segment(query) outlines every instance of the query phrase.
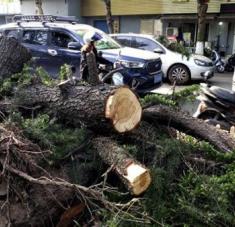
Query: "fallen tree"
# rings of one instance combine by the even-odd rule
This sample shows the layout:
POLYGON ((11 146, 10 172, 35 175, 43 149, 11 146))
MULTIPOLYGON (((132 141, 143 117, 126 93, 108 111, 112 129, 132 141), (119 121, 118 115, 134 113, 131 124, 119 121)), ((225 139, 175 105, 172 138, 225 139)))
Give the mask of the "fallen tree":
POLYGON ((21 72, 23 68, 24 63, 28 62, 31 58, 31 55, 29 51, 16 40, 16 36, 15 38, 8 38, 3 36, 1 37, 0 38, 0 79, 3 79, 10 76, 15 73, 21 72))
POLYGON ((59 118, 73 123, 74 126, 78 126, 82 122, 86 123, 86 125, 94 130, 107 128, 114 128, 117 132, 121 133, 130 131, 138 125, 141 119, 142 113, 142 109, 136 96, 129 88, 125 87, 116 88, 104 85, 93 87, 88 85, 68 86, 61 88, 61 86, 55 87, 50 87, 38 84, 36 85, 32 85, 18 90, 15 98, 14 105, 30 107, 40 106, 44 112, 53 113, 59 118), (112 122, 109 126, 108 120, 112 122))
POLYGON ((170 127, 176 128, 176 129, 189 135, 191 135, 202 140, 208 141, 212 144, 218 149, 225 152, 230 152, 235 150, 235 142, 231 135, 228 132, 218 129, 215 127, 206 123, 202 120, 197 119, 190 116, 182 111, 166 106, 160 105, 152 106, 145 109, 143 113, 143 120, 147 121, 153 125, 164 124, 170 127))

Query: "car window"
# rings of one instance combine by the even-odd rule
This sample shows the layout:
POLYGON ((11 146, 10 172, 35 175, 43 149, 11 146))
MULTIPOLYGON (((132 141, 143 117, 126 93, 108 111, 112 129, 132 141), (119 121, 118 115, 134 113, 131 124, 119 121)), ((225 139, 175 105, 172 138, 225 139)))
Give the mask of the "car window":
POLYGON ((62 48, 66 48, 68 47, 68 43, 71 42, 75 42, 75 40, 67 34, 63 33, 64 32, 52 31, 51 36, 51 44, 58 47, 62 48))
POLYGON ((114 37, 116 36, 112 37, 120 44, 123 46, 131 47, 131 39, 133 38, 130 37, 124 36, 120 36, 116 37, 118 36, 114 37))
POLYGON ((47 31, 35 30, 24 30, 23 32, 22 41, 23 43, 27 43, 37 45, 47 45, 48 33, 47 31))
POLYGON ((132 46, 133 48, 137 48, 145 50, 153 51, 154 49, 158 48, 163 49, 159 46, 161 45, 159 45, 153 41, 149 39, 140 37, 135 37, 135 39, 133 41, 132 46))
POLYGON ((8 37, 12 37, 13 38, 18 39, 19 35, 18 37, 18 30, 16 29, 8 29, 10 30, 5 30, 5 36, 8 37))

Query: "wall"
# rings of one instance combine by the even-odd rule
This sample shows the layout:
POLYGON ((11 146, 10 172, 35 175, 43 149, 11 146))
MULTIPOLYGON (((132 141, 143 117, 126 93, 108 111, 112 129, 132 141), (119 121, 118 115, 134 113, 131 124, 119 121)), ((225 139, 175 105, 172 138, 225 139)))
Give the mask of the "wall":
MULTIPOLYGON (((197 13, 197 0, 189 0, 186 2, 184 2, 169 0, 117 0, 112 0, 112 11, 113 15, 145 15, 168 14, 197 13)), ((81 12, 82 16, 100 16, 105 15, 105 8, 104 4, 102 0, 82 0, 82 5, 81 12)), ((220 11, 220 4, 228 2, 226 0, 210 0, 208 12, 214 13, 220 11)), ((235 0, 231 0, 230 3, 235 3, 235 0)))
POLYGON ((140 31, 140 18, 135 16, 124 16, 120 18, 120 32, 123 33, 130 33, 128 32, 139 33, 140 31))
POLYGON ((81 0, 68 0, 68 15, 70 16, 74 16, 78 17, 81 23, 82 23, 83 19, 81 17, 81 0))
MULTIPOLYGON (((67 16, 68 14, 68 6, 67 2, 69 1, 61 0, 44 0, 43 3, 42 7, 44 12, 44 14, 58 15, 63 16, 67 16)), ((21 6, 22 15, 23 14, 35 14, 35 11, 36 9, 34 0, 23 0, 21 6)))
POLYGON ((18 0, 13 0, 7 3, 7 1, 0 1, 0 15, 3 14, 3 15, 10 14, 19 14, 21 10, 20 3, 20 1, 18 0))

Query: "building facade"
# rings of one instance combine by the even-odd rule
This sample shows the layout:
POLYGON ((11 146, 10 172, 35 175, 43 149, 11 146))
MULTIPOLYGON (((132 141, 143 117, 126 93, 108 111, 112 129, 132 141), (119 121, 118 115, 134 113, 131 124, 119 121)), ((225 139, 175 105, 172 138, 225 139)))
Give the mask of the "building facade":
MULTIPOLYGON (((43 0, 42 2, 42 6, 44 14, 54 15, 67 16, 75 16, 80 19, 81 19, 80 14, 81 5, 80 7, 81 1, 79 0, 43 0)), ((21 13, 26 15, 30 15, 35 14, 36 8, 35 4, 35 0, 21 0, 21 13)))
MULTIPOLYGON (((197 0, 116 0, 112 0, 112 13, 114 17, 115 32, 126 32, 145 33, 157 35, 177 36, 181 36, 182 38, 188 46, 193 46, 196 40, 197 32, 197 0)), ((231 54, 235 52, 235 0, 210 0, 208 10, 206 35, 207 45, 217 48, 222 54, 231 54)), ((84 19, 84 22, 107 31, 107 28, 105 22, 105 7, 103 1, 99 0, 81 0, 81 15, 84 19)))
POLYGON ((20 1, 21 0, 13 0, 9 2, 4 1, 0 1, 0 24, 4 24, 10 22, 15 14, 19 14, 21 12, 20 1))

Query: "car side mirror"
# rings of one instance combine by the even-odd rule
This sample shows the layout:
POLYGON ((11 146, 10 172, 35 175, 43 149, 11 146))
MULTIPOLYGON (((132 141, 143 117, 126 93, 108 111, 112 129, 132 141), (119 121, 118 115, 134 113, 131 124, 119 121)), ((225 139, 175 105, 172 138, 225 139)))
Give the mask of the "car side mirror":
POLYGON ((68 44, 68 48, 74 50, 80 50, 82 46, 81 45, 79 42, 69 42, 68 44))
POLYGON ((165 52, 160 48, 156 48, 155 50, 154 48, 154 53, 163 54, 165 52))

